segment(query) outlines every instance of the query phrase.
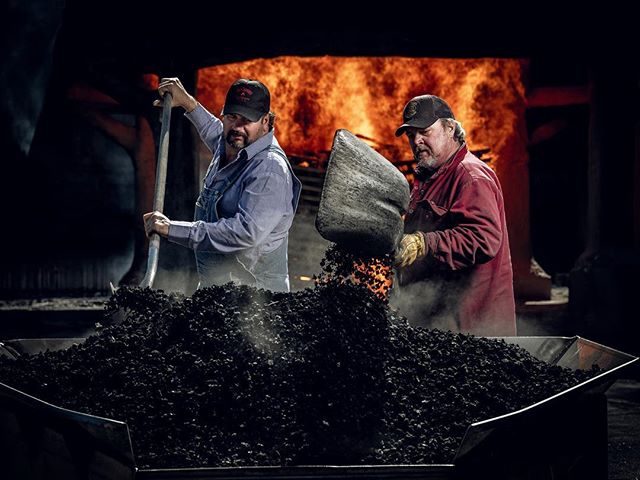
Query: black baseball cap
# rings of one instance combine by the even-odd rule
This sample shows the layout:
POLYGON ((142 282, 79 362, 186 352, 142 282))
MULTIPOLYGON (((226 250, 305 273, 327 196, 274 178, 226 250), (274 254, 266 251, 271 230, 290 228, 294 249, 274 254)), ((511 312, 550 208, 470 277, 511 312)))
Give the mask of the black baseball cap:
POLYGON ((405 106, 403 112, 403 124, 396 130, 395 135, 397 137, 401 136, 408 127, 426 128, 430 126, 437 120, 441 118, 455 118, 449 105, 442 99, 434 95, 422 95, 413 98, 405 106))
POLYGON ((239 114, 253 122, 258 120, 270 111, 270 93, 266 86, 258 80, 246 79, 242 78, 235 81, 228 90, 223 110, 223 114, 239 114))

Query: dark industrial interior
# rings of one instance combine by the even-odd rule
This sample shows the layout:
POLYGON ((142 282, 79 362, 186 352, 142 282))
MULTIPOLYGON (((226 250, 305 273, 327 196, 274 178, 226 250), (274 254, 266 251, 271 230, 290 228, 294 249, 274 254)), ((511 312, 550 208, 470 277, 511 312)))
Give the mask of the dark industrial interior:
MULTIPOLYGON (((487 12, 469 12, 462 18, 447 12, 425 15, 425 25, 411 8, 393 14, 383 23, 368 10, 329 8, 302 25, 282 19, 298 13, 229 4, 207 6, 182 1, 180 7, 147 2, 95 4, 69 1, 10 2, 4 16, 0 111, 0 146, 3 156, 0 177, 0 204, 5 225, 0 260, 0 339, 84 336, 93 330, 111 283, 137 285, 145 271, 147 250, 140 214, 150 211, 161 113, 152 104, 159 77, 177 77, 214 114, 221 105, 218 91, 259 63, 263 70, 285 58, 302 59, 296 75, 308 82, 301 93, 281 87, 292 71, 274 69, 273 89, 297 105, 289 111, 284 101, 277 121, 301 126, 282 142, 303 184, 303 196, 289 241, 292 290, 310 287, 327 244, 313 228, 326 160, 335 129, 349 125, 320 123, 327 84, 320 82, 328 67, 340 71, 343 59, 399 59, 397 77, 376 71, 357 90, 373 90, 384 81, 390 90, 407 92, 388 117, 375 109, 376 132, 389 130, 390 135, 373 139, 367 131, 355 131, 410 176, 410 150, 388 143, 405 101, 425 87, 449 93, 472 83, 473 97, 464 106, 471 129, 470 148, 498 172, 505 194, 514 273, 518 335, 580 336, 633 355, 640 355, 637 296, 640 259, 639 54, 627 22, 615 13, 584 19, 575 11, 530 12, 530 17, 499 21, 487 12), (511 127, 508 140, 489 130, 497 125, 511 127), (615 23, 615 33, 602 35, 601 23, 615 23), (478 65, 497 65, 482 78, 478 65), (506 91, 520 92, 511 101, 499 96, 506 91), (509 81, 493 91, 491 84, 502 77, 509 81), (437 73, 432 65, 447 65, 448 73, 437 73), (504 73, 507 65, 517 69, 513 77, 504 73), (425 84, 409 83, 422 75, 425 84)), ((174 108, 172 120, 165 212, 172 219, 190 220, 204 170, 210 158, 190 123, 174 108)), ((640 473, 640 376, 636 365, 609 392, 609 478, 637 478, 640 473)), ((164 241, 155 288, 192 293, 197 282, 192 252, 164 241)), ((347 123, 358 107, 336 119, 347 123)), ((530 2, 529 10, 545 8, 530 2)))

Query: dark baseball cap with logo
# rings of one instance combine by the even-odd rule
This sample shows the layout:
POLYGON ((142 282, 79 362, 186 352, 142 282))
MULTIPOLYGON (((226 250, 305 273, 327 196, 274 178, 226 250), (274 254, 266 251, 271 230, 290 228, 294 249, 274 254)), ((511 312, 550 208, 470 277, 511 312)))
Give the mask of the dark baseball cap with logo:
POLYGON ((232 84, 227 93, 223 110, 223 114, 239 114, 253 122, 258 120, 270 111, 270 93, 266 86, 258 80, 246 79, 242 78, 237 80, 232 84))
POLYGON ((427 128, 441 118, 455 118, 449 105, 442 99, 434 95, 423 95, 412 98, 406 105, 403 111, 403 124, 395 131, 395 136, 400 137, 408 127, 414 127, 422 129, 427 128))

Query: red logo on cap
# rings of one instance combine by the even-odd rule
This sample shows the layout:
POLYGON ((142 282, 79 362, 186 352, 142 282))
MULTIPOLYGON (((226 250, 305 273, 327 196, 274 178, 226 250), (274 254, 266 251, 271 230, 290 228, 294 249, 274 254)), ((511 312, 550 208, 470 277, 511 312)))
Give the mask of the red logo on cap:
POLYGON ((236 100, 239 102, 245 103, 250 101, 250 98, 253 94, 254 93, 250 88, 246 87, 238 87, 235 92, 236 96, 236 100))

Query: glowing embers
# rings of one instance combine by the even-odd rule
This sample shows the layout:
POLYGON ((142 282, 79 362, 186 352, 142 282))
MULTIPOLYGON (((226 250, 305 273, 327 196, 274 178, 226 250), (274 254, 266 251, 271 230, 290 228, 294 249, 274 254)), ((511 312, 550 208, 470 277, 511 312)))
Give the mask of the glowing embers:
POLYGON ((321 261, 322 273, 314 279, 316 286, 331 284, 352 284, 365 286, 379 298, 386 303, 388 299, 389 290, 393 284, 392 255, 388 254, 376 257, 372 257, 347 251, 332 243, 321 261))

